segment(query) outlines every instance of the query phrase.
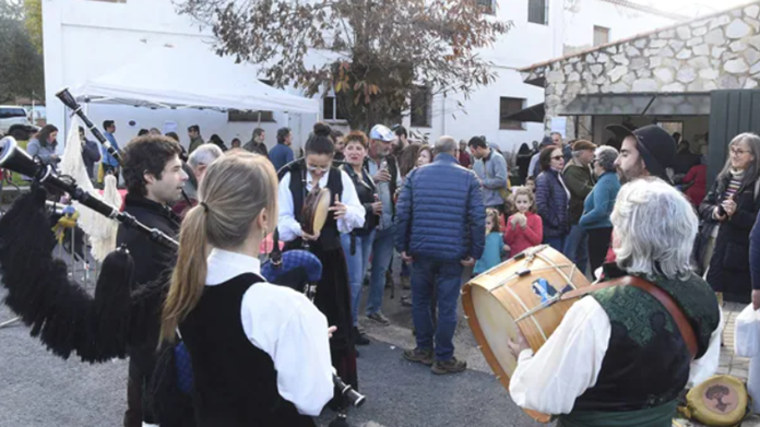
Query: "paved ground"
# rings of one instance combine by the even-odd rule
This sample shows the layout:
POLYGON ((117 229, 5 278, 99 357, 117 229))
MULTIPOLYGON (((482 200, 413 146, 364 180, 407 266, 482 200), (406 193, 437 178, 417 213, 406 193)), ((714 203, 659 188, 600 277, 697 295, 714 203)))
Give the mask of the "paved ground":
MULTIPOLYGON (((467 361, 469 369, 463 374, 439 377, 430 373, 428 368, 402 361, 401 350, 414 345, 410 309, 401 306, 400 301, 403 291, 398 287, 394 299, 390 299, 390 291, 386 292, 384 311, 394 323, 388 327, 377 326, 363 318, 362 322, 374 342, 369 346, 360 348, 359 368, 361 391, 368 396, 368 401, 362 409, 351 411, 352 425, 365 427, 468 426, 504 426, 523 427, 540 425, 531 420, 511 402, 506 392, 493 377, 460 313, 460 323, 455 336, 456 356, 467 361)), ((0 427, 75 426, 119 426, 125 406, 126 361, 118 360, 99 365, 88 365, 75 360, 64 361, 52 355, 36 340, 29 337, 29 329, 18 323, 0 330, 0 427)), ((747 378, 748 360, 733 357, 733 320, 741 307, 729 304, 726 309, 727 326, 724 333, 726 344, 721 357, 721 372, 747 378)), ((0 304, 0 322, 13 317, 7 307, 0 304)), ((327 410, 318 421, 325 427, 334 415, 327 410)), ((760 426, 760 421, 752 419, 744 426, 760 426)), ((5 295, 0 288, 0 300, 5 295)), ((683 422, 682 426, 694 425, 683 422)))

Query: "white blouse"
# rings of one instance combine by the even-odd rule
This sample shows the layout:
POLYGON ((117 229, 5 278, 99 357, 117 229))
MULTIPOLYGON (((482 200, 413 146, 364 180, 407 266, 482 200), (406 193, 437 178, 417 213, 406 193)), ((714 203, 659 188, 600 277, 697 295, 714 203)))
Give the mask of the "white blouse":
MULTIPOLYGON (((302 229, 294 214, 293 196, 290 190, 291 174, 287 172, 280 182, 278 191, 279 213, 278 224, 279 238, 283 241, 288 242, 302 236, 302 229)), ((363 227, 366 212, 359 199, 353 182, 346 172, 340 169, 343 190, 340 199, 343 204, 347 206, 347 212, 343 218, 338 219, 337 225, 340 234, 350 233, 353 229, 363 227)), ((326 188, 329 177, 329 172, 319 179, 319 188, 326 188)), ((312 190, 314 183, 311 174, 307 172, 307 192, 312 190)))
MULTIPOLYGON (((609 318, 597 300, 591 297, 585 297, 574 304, 566 314, 559 326, 539 351, 534 355, 531 349, 524 350, 519 356, 518 365, 510 381, 509 391, 514 402, 521 407, 552 415, 568 414, 572 411, 576 399, 596 384, 603 360, 607 351, 611 334, 611 326, 609 318)), ((692 361, 688 386, 692 387, 711 377, 718 368, 720 354, 720 333, 722 329, 723 317, 721 310, 719 327, 712 333, 708 350, 700 359, 692 361)))
MULTIPOLYGON (((327 402, 333 397, 332 365, 329 344, 327 319, 304 295, 287 287, 264 283, 258 283, 247 290, 244 294, 240 310, 244 332, 253 345, 268 354, 273 361, 277 374, 278 393, 285 399, 293 403, 301 415, 318 416, 327 402)), ((214 248, 207 259, 207 286, 219 285, 244 273, 260 274, 260 260, 249 256, 214 248)))

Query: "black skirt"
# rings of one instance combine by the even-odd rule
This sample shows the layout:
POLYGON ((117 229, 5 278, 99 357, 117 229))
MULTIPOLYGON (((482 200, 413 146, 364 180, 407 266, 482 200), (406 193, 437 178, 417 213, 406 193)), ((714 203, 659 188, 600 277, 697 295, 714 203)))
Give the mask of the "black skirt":
MULTIPOLYGON (((331 250, 322 250, 319 244, 310 245, 310 251, 322 261, 323 268, 322 277, 318 284, 314 301, 315 305, 327 318, 329 325, 338 327, 330 341, 332 363, 336 370, 339 377, 347 384, 358 390, 358 380, 356 360, 356 354, 352 332, 353 328, 351 313, 351 304, 346 261, 342 248, 331 250)), ((330 403, 330 408, 337 409, 346 407, 347 403, 336 390, 336 396, 330 403)))

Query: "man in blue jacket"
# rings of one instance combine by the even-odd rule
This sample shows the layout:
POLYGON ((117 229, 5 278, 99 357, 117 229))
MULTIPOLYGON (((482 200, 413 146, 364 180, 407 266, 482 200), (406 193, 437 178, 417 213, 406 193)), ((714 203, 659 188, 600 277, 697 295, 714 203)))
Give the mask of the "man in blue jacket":
POLYGON ((290 129, 286 127, 277 130, 277 144, 269 153, 269 157, 276 171, 278 171, 285 165, 293 161, 294 159, 294 154, 291 147, 292 143, 292 133, 290 129))
POLYGON ((460 373, 466 369, 466 362, 457 360, 454 356, 453 337, 457 322, 457 304, 462 283, 461 279, 464 267, 471 267, 482 255, 485 243, 485 210, 480 183, 476 175, 458 164, 458 142, 451 137, 443 135, 435 146, 436 157, 432 164, 418 168, 407 176, 397 204, 395 244, 404 261, 414 263, 411 284, 412 288, 413 320, 416 333, 417 348, 403 352, 407 360, 432 366, 431 371, 436 374, 460 373), (435 332, 431 316, 431 300, 434 287, 437 294, 438 320, 435 332))

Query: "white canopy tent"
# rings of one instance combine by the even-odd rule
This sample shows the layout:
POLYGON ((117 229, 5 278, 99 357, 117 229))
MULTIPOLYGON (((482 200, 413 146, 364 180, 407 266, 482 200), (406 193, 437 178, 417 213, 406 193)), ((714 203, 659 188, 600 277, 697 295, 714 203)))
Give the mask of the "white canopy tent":
POLYGON ((318 100, 301 97, 269 86, 259 81, 254 67, 248 64, 236 64, 230 57, 220 57, 206 49, 184 48, 167 45, 152 49, 143 55, 135 57, 122 67, 112 72, 90 80, 71 89, 78 102, 160 108, 182 109, 189 108, 224 111, 230 109, 253 111, 282 111, 290 113, 320 113, 318 100))

